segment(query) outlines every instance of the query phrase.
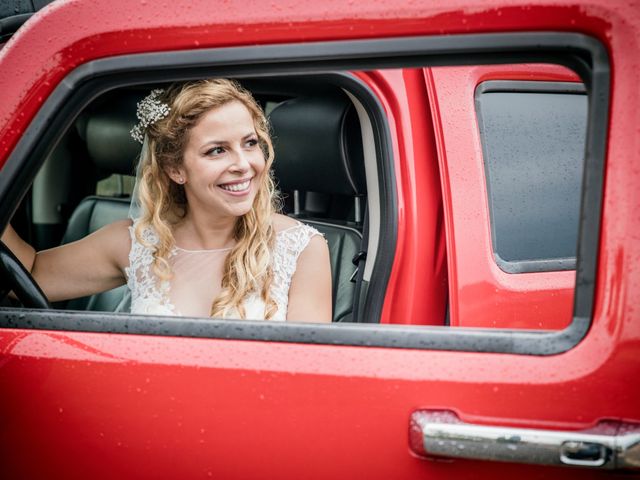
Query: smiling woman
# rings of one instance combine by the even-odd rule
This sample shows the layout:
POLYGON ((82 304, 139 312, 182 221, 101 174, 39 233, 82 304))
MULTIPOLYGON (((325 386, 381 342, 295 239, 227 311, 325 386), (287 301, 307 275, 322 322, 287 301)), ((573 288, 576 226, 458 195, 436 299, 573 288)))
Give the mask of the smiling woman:
POLYGON ((131 134, 143 143, 139 169, 138 208, 132 209, 134 218, 113 223, 76 242, 37 254, 9 228, 2 238, 30 270, 50 300, 61 300, 101 292, 126 282, 131 292, 131 311, 135 313, 327 322, 331 320, 331 282, 327 245, 316 230, 277 213, 278 200, 269 170, 274 156, 265 116, 249 92, 229 80, 203 80, 154 91, 138 105, 138 123, 131 134))

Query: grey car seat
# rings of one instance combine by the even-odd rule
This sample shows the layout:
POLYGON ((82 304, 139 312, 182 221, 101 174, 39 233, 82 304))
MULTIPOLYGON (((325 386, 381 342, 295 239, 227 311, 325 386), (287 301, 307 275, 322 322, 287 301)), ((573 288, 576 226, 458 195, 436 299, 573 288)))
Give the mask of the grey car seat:
MULTIPOLYGON (((136 104, 144 94, 134 92, 119 95, 115 98, 111 98, 81 117, 76 126, 79 134, 85 141, 90 159, 104 177, 114 173, 132 176, 140 150, 140 144, 131 138, 129 131, 136 122, 136 104)), ((61 243, 69 243, 84 237, 108 224, 128 217, 130 198, 95 196, 85 197, 72 213, 61 243)), ((77 310, 110 311, 128 311, 130 299, 128 288, 124 285, 115 289, 90 296, 71 300, 66 303, 63 308, 77 310)))
MULTIPOLYGON (((366 189, 360 124, 354 106, 345 95, 337 92, 329 95, 300 97, 281 103, 271 112, 270 119, 274 134, 275 153, 275 173, 280 189, 306 199, 305 207, 318 196, 346 199, 357 209, 362 205, 366 189)), ((322 211, 322 217, 317 217, 317 209, 294 208, 293 216, 311 225, 324 234, 329 246, 333 285, 333 322, 351 321, 356 293, 355 267, 352 261, 362 250, 362 213, 357 213, 350 219, 327 218, 328 214, 322 211)))

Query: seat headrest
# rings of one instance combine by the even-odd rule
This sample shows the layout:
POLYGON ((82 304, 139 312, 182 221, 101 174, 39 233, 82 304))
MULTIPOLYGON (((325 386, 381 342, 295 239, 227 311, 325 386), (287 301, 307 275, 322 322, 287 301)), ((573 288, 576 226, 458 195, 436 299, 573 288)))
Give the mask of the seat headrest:
POLYGON ((100 103, 80 118, 76 125, 80 136, 85 140, 89 155, 94 164, 101 170, 108 173, 116 173, 128 175, 135 175, 135 166, 141 150, 141 145, 131 137, 130 131, 137 122, 136 114, 137 104, 144 96, 144 92, 118 92, 118 96, 110 95, 100 101, 100 103))
POLYGON ((274 168, 281 190, 298 190, 331 194, 350 195, 364 194, 366 190, 361 132, 357 113, 353 105, 346 96, 339 93, 314 97, 300 97, 286 101, 276 107, 269 116, 274 134, 275 161, 274 168))

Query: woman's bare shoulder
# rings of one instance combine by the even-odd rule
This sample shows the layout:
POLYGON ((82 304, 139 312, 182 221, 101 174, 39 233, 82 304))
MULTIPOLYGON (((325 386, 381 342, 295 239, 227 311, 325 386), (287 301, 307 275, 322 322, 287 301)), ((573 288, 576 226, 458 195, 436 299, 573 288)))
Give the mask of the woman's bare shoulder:
POLYGON ((274 214, 272 217, 273 226, 276 232, 282 231, 297 225, 300 223, 298 220, 292 218, 285 215, 279 214, 274 214))

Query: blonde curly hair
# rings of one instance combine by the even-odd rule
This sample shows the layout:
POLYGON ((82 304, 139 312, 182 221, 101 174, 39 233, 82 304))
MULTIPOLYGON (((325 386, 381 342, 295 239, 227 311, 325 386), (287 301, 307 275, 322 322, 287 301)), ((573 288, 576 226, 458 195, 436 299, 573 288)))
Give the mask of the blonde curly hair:
POLYGON ((169 115, 146 127, 146 138, 141 155, 139 194, 141 215, 134 229, 137 240, 153 250, 153 271, 160 280, 169 280, 172 275, 168 257, 175 244, 172 227, 186 215, 188 207, 183 186, 172 181, 167 172, 181 165, 189 131, 205 113, 234 101, 240 101, 250 112, 261 149, 265 158, 265 171, 269 173, 263 175, 251 210, 237 220, 233 233, 236 242, 225 260, 220 293, 212 302, 210 313, 211 317, 225 317, 236 314, 245 319, 245 312, 241 302, 251 293, 259 293, 265 304, 265 319, 272 318, 278 309, 269 292, 273 279, 271 256, 275 235, 271 217, 278 209, 279 201, 271 171, 274 154, 268 123, 264 113, 251 94, 236 82, 225 79, 207 79, 172 86, 161 95, 160 100, 170 106, 169 115), (151 225, 159 239, 158 244, 150 245, 143 239, 142 232, 151 225))

